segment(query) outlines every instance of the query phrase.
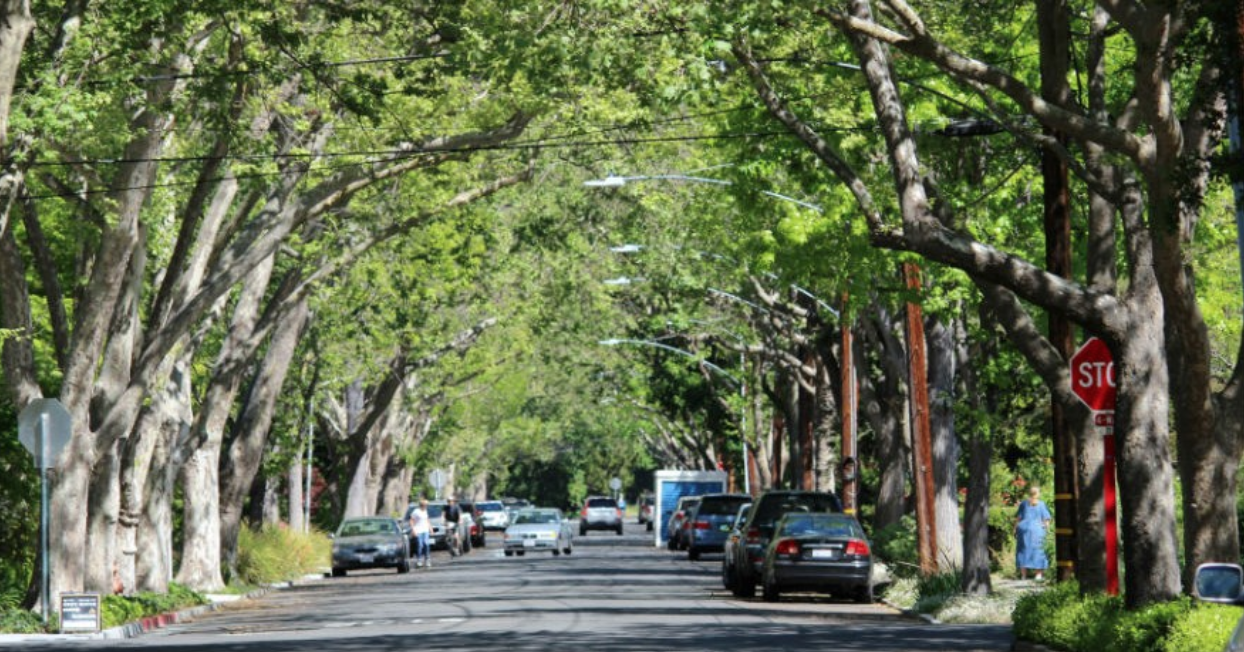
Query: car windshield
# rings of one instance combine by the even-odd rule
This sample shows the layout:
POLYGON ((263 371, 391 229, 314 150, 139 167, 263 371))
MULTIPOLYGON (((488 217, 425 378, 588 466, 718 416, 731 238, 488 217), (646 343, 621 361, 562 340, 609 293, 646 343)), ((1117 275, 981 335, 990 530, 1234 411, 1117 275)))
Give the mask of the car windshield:
POLYGON ((754 509, 752 524, 770 526, 778 520, 782 515, 795 512, 823 513, 832 512, 841 512, 841 505, 833 494, 816 493, 794 493, 768 496, 763 497, 754 509))
POLYGON ((339 529, 339 536, 345 537, 356 536, 362 536, 376 534, 390 534, 394 532, 396 528, 395 523, 389 520, 374 519, 374 520, 345 521, 339 529))
POLYGON ((504 511, 504 506, 500 503, 479 503, 479 510, 485 512, 497 512, 504 511))
POLYGON ((558 519, 556 513, 552 512, 521 512, 515 517, 515 524, 548 524, 557 523, 558 519))
POLYGON ((428 514, 430 518, 437 518, 442 516, 444 511, 444 504, 429 504, 427 510, 428 514))
POLYGON ((788 515, 783 519, 780 531, 780 536, 815 536, 849 538, 863 538, 863 532, 853 518, 834 514, 806 514, 800 513, 795 515, 788 515))
POLYGON ((697 514, 702 515, 735 515, 740 506, 750 501, 750 499, 742 497, 720 497, 718 498, 708 498, 700 502, 697 514))

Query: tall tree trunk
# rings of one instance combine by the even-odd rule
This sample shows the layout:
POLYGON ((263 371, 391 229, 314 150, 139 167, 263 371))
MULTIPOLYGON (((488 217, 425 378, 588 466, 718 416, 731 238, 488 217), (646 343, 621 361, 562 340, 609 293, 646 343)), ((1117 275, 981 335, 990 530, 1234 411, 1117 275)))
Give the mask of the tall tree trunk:
POLYGON ((928 368, 929 402, 934 484, 934 505, 936 526, 937 562, 941 569, 963 569, 963 552, 959 513, 959 495, 957 481, 960 450, 955 424, 955 389, 958 366, 957 362, 956 323, 947 324, 942 318, 928 320, 926 324, 926 338, 929 361, 928 368))
MULTIPOLYGON (((961 588, 963 592, 972 595, 986 595, 992 592, 989 541, 989 512, 991 493, 991 472, 993 449, 986 423, 970 423, 971 433, 969 447, 967 495, 964 510, 964 529, 963 538, 964 556, 961 588)), ((959 359, 964 362, 960 383, 963 398, 971 407, 974 414, 997 415, 998 397, 995 387, 980 387, 979 377, 971 361, 991 360, 997 348, 991 340, 982 345, 969 345, 965 339, 958 342, 959 359)), ((989 324, 991 320, 983 318, 982 325, 989 324)))
POLYGON ((259 470, 270 432, 273 417, 294 352, 303 335, 309 316, 308 304, 305 299, 297 302, 277 325, 263 360, 259 367, 230 441, 221 472, 220 516, 221 524, 219 535, 225 562, 231 573, 236 573, 237 544, 244 499, 259 470))
POLYGON ((882 370, 878 378, 868 374, 860 374, 861 411, 875 436, 875 452, 879 473, 873 528, 880 530, 899 523, 906 510, 906 492, 907 460, 910 456, 906 446, 904 424, 901 415, 907 414, 906 399, 902 392, 901 383, 906 366, 904 345, 893 335, 895 324, 891 314, 879 306, 875 306, 861 321, 861 337, 857 340, 860 350, 856 356, 857 360, 866 360, 865 348, 874 353, 877 366, 882 370))

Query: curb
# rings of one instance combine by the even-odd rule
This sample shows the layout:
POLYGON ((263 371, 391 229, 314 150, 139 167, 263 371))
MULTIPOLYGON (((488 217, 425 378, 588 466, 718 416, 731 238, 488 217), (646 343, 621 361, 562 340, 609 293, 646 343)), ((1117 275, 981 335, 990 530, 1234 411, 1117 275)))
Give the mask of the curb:
POLYGON ((152 616, 90 634, 0 634, 0 645, 17 642, 45 642, 58 640, 73 641, 98 640, 116 640, 134 638, 164 627, 192 620, 198 616, 221 609, 225 604, 236 601, 261 597, 271 591, 289 588, 305 582, 323 579, 324 574, 305 575, 301 580, 273 583, 245 594, 206 594, 211 603, 188 608, 174 612, 152 616))

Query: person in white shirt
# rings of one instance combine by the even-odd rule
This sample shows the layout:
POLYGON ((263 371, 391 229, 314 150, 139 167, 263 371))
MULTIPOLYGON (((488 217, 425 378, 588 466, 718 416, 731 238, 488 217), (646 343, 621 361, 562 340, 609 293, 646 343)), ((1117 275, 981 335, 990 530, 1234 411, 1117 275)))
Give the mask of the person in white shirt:
POLYGON ((416 548, 415 552, 416 562, 416 567, 430 567, 430 539, 431 527, 430 518, 427 510, 429 501, 425 498, 420 500, 419 504, 411 513, 409 521, 411 529, 416 539, 416 548))

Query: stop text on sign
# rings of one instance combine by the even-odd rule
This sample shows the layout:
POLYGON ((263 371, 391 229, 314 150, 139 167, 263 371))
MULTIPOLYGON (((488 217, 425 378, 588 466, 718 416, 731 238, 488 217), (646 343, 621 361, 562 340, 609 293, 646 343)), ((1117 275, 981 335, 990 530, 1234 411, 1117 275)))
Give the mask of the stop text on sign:
POLYGON ((1085 387, 1115 387, 1114 368, 1113 362, 1095 362, 1087 361, 1079 364, 1074 372, 1079 374, 1078 385, 1085 387))
POLYGON ((1116 384, 1113 359, 1109 348, 1104 341, 1094 337, 1086 341, 1071 357, 1070 364, 1072 392, 1093 411, 1114 411, 1116 395, 1116 384))

